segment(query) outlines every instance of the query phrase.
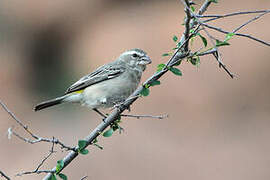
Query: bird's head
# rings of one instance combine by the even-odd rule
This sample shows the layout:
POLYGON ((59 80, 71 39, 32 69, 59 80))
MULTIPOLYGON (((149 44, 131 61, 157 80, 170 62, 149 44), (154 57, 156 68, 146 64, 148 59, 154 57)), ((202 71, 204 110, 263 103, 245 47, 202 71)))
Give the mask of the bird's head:
POLYGON ((139 68, 143 71, 146 69, 146 65, 151 64, 152 61, 151 60, 149 56, 143 50, 139 49, 133 49, 126 51, 120 55, 119 60, 128 64, 130 67, 139 68))

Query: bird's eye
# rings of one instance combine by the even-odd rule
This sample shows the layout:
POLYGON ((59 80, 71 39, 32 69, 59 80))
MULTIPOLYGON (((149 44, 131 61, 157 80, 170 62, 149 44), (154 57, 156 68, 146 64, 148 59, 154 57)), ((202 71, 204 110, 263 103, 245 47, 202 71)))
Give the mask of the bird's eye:
POLYGON ((132 57, 136 58, 137 56, 138 58, 138 54, 134 53, 133 55, 132 53, 132 57))

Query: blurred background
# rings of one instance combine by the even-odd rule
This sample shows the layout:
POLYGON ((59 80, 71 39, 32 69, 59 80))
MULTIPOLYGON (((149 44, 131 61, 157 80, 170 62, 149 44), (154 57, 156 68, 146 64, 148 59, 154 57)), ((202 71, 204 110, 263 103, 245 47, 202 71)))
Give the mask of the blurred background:
MULTIPOLYGON (((79 179, 86 175, 91 179, 115 179, 120 180, 151 179, 222 180, 255 179, 266 180, 270 179, 270 142, 270 83, 270 58, 269 47, 244 38, 234 37, 231 41, 231 46, 222 48, 221 53, 225 63, 230 70, 239 76, 232 80, 217 64, 212 56, 202 57, 199 69, 187 63, 181 63, 182 78, 169 73, 161 78, 162 85, 151 89, 150 96, 140 99, 133 104, 131 114, 147 114, 156 115, 169 114, 169 118, 161 120, 153 119, 123 119, 124 134, 115 134, 109 138, 99 137, 99 142, 105 150, 90 147, 90 155, 80 156, 63 171, 71 180, 79 179)), ((38 1, 2 0, 0 4, 0 99, 35 133, 43 137, 56 137, 71 146, 77 144, 78 139, 82 139, 100 123, 101 119, 96 113, 84 107, 66 104, 38 112, 32 110, 37 103, 61 95, 68 87, 82 76, 92 71, 97 67, 113 60, 123 51, 136 47, 144 49, 154 61, 143 75, 143 81, 155 72, 157 64, 168 61, 162 54, 169 51, 174 45, 172 38, 174 34, 180 36, 184 29, 181 25, 184 17, 183 5, 177 0, 144 0, 107 0, 75 1, 69 0, 47 1, 38 1)), ((20 177, 13 177, 17 172, 34 170, 52 146, 45 143, 32 145, 15 138, 8 140, 6 134, 9 127, 13 126, 15 131, 27 136, 1 107, 0 109, 0 169, 13 179, 41 179, 44 175, 27 175, 20 177)), ((207 14, 223 14, 237 11, 269 9, 270 0, 250 0, 242 1, 226 0, 212 5, 207 14)), ((270 17, 268 14, 244 28, 241 32, 250 34, 266 41, 270 41, 269 27, 270 17)), ((219 20, 214 24, 230 31, 253 16, 238 16, 230 19, 219 20)), ((58 153, 51 157, 41 169, 49 169, 55 165, 57 161, 67 154, 58 149, 58 153)), ((203 45, 198 38, 198 44, 194 43, 194 48, 203 45)), ((222 40, 225 35, 213 33, 222 40)), ((195 1, 198 5, 203 1, 195 1)))

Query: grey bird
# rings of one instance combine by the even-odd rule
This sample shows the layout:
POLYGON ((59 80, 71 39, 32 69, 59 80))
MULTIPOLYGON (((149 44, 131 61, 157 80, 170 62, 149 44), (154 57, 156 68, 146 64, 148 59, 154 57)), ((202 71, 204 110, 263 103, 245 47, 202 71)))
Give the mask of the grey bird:
POLYGON ((98 68, 93 72, 83 77, 73 84, 68 88, 63 96, 47 101, 41 103, 37 105, 34 109, 36 111, 52 106, 63 103, 69 102, 74 103, 78 103, 84 106, 86 106, 94 110, 100 114, 100 115, 105 116, 97 109, 102 108, 109 108, 114 106, 124 101, 128 97, 132 94, 138 86, 140 82, 143 71, 146 69, 146 65, 151 64, 151 59, 143 50, 139 49, 132 49, 123 53, 114 61, 110 63, 104 65, 98 68))

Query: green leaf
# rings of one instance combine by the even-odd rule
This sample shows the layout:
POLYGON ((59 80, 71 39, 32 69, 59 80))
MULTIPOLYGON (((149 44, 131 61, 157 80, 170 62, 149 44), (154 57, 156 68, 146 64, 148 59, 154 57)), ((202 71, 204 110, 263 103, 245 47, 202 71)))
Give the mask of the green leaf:
POLYGON ((192 56, 194 57, 190 58, 190 62, 194 65, 198 67, 200 64, 200 60, 199 56, 192 56))
POLYGON ((85 148, 85 147, 87 143, 87 141, 85 140, 80 140, 78 141, 79 151, 84 148, 85 148))
POLYGON ((104 138, 105 137, 109 137, 112 136, 113 132, 113 129, 111 128, 109 129, 103 133, 104 138))
POLYGON ((68 179, 66 175, 62 173, 60 173, 59 176, 61 179, 66 180, 68 179))
POLYGON ((171 67, 169 70, 176 75, 181 76, 182 76, 182 72, 177 68, 171 67))
POLYGON ((93 143, 97 143, 98 141, 96 137, 93 141, 93 143))
POLYGON ((161 55, 165 57, 166 56, 170 56, 170 54, 169 53, 165 53, 161 55))
POLYGON ((159 64, 157 67, 157 72, 159 72, 167 65, 163 64, 159 64))
POLYGON ((218 0, 209 0, 209 2, 218 3, 218 0))
POLYGON ((153 80, 150 84, 150 86, 160 85, 162 83, 160 81, 156 80, 154 82, 153 80))
POLYGON ((230 45, 228 42, 224 41, 216 40, 216 47, 225 46, 230 45))
POLYGON ((194 6, 190 6, 190 7, 193 13, 194 11, 195 13, 195 7, 194 6))
POLYGON ((79 153, 85 155, 89 153, 89 150, 85 149, 83 149, 79 151, 79 153))
POLYGON ((173 37, 173 41, 176 42, 178 41, 178 38, 175 34, 173 37))
POLYGON ((64 166, 64 161, 62 160, 58 160, 57 162, 56 169, 56 173, 60 172, 60 171, 64 166))
POLYGON ((229 41, 235 34, 236 33, 228 33, 226 36, 225 40, 223 41, 225 42, 229 41))
POLYGON ((181 64, 182 60, 181 60, 177 62, 174 66, 179 66, 181 64))
POLYGON ((49 179, 50 180, 57 180, 55 174, 52 174, 49 179))
POLYGON ((200 34, 199 35, 205 47, 207 47, 207 39, 203 36, 200 34))
POLYGON ((140 94, 143 96, 147 96, 151 93, 150 92, 149 88, 143 87, 143 89, 140 94))

